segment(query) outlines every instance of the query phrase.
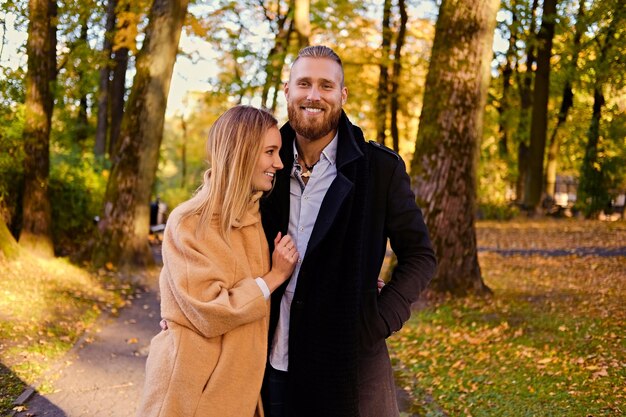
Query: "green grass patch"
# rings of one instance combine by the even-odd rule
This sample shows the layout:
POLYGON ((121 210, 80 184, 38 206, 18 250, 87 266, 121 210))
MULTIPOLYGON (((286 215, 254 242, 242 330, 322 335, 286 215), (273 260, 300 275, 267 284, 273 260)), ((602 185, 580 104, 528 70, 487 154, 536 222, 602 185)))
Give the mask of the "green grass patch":
POLYGON ((12 402, 27 385, 37 384, 39 389, 45 391, 53 376, 47 374, 53 364, 63 356, 104 310, 114 310, 124 305, 124 295, 132 291, 130 284, 121 284, 117 276, 109 271, 89 272, 72 264, 65 259, 41 260, 22 252, 15 260, 0 259, 0 415, 5 415, 12 407, 12 402))
MULTIPOLYGON (((399 386, 404 388, 413 400, 412 413, 422 416, 511 416, 515 417, 534 416, 611 416, 626 415, 626 263, 626 257, 582 257, 502 256, 495 253, 480 253, 480 261, 485 281, 494 291, 494 296, 486 298, 469 297, 462 299, 447 298, 429 302, 426 308, 416 312, 404 328, 388 340, 399 386)), ((524 227, 516 223, 500 226, 501 245, 506 247, 506 234, 512 242, 515 236, 510 227, 524 227)), ((594 226, 615 234, 615 225, 594 226)), ((562 243, 568 241, 565 232, 558 235, 562 243)), ((621 232, 616 238, 623 239, 624 229, 616 229, 621 232)), ((487 234, 493 238, 494 228, 490 227, 487 234)), ((615 244, 615 238, 606 241, 615 244)))

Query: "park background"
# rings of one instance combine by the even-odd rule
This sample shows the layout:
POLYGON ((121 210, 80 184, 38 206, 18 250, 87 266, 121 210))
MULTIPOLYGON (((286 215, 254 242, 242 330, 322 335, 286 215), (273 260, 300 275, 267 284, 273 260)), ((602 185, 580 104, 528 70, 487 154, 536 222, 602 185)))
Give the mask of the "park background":
POLYGON ((345 109, 349 117, 371 138, 397 151, 405 161, 416 197, 424 212, 439 261, 438 273, 406 328, 389 339, 398 383, 410 400, 406 413, 417 415, 549 416, 576 415, 610 416, 626 414, 626 275, 626 226, 623 219, 626 188, 626 2, 619 0, 451 0, 435 1, 268 0, 214 1, 120 0, 4 0, 0 6, 0 410, 6 412, 26 385, 35 385, 43 392, 54 390, 54 379, 45 372, 61 358, 102 313, 116 315, 142 283, 135 277, 154 274, 159 234, 150 234, 150 204, 157 200, 171 208, 188 198, 200 184, 204 165, 204 142, 211 123, 226 109, 238 103, 268 107, 283 123, 287 116, 281 89, 297 51, 307 44, 327 44, 342 56, 349 97, 345 109))

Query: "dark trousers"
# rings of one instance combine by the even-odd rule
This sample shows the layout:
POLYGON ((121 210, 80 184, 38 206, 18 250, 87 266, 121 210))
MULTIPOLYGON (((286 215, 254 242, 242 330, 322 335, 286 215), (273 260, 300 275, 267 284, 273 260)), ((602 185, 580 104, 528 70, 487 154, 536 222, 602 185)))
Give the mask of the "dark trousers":
POLYGON ((262 389, 262 394, 265 416, 268 417, 287 417, 287 409, 286 405, 288 381, 288 373, 284 371, 276 370, 269 363, 267 364, 262 389))

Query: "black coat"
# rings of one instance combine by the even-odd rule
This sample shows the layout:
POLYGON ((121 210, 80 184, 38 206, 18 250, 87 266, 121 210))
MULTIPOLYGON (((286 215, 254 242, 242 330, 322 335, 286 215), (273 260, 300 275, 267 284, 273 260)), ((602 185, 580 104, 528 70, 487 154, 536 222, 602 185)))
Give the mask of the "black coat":
MULTIPOLYGON (((390 417, 398 415, 392 371, 385 340, 392 333, 399 330, 410 315, 410 307, 427 285, 434 274, 436 262, 421 211, 416 205, 404 164, 397 154, 373 142, 365 142, 362 132, 343 114, 340 121, 337 155, 337 175, 324 197, 302 264, 291 308, 289 335, 289 416, 294 417, 390 417), (398 259, 392 277, 379 295, 377 289, 377 280, 386 252, 387 238, 398 259)), ((278 231, 287 232, 289 220, 289 188, 295 133, 287 123, 281 130, 282 139, 281 158, 286 168, 277 173, 275 188, 261 203, 263 223, 270 248, 278 231)), ((269 341, 277 325, 280 302, 287 283, 273 292, 269 341)))

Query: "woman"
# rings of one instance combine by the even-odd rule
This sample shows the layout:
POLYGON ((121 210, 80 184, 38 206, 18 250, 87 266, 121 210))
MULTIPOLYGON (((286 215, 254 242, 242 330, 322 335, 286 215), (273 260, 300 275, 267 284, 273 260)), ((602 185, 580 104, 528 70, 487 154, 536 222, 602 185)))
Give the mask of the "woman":
POLYGON ((161 313, 168 327, 152 340, 146 367, 146 379, 138 416, 172 416, 231 417, 261 416, 260 391, 265 366, 269 309, 269 294, 289 277, 299 256, 290 237, 278 234, 270 266, 269 251, 260 220, 259 199, 263 193, 271 191, 275 173, 283 167, 279 155, 281 141, 276 119, 266 111, 247 106, 237 106, 224 113, 211 127, 207 143, 208 162, 212 168, 205 172, 203 185, 196 195, 175 209, 169 217, 163 240, 163 267, 160 278, 161 313))

